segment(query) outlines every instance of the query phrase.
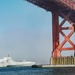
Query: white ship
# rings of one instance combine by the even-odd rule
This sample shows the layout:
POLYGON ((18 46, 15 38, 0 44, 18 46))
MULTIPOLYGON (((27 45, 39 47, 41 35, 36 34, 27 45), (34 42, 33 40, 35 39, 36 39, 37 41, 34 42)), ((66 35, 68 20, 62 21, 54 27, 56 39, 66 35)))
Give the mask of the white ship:
POLYGON ((5 67, 18 66, 30 66, 35 65, 35 62, 25 61, 26 60, 20 61, 14 61, 11 57, 7 56, 9 57, 5 57, 2 59, 0 59, 0 67, 5 67))

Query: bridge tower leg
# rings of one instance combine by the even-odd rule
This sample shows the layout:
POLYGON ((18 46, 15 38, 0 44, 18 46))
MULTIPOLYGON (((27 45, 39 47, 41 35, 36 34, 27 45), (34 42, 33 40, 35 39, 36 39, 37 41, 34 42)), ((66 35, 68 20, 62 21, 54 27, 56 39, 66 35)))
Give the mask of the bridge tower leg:
POLYGON ((69 18, 72 13, 73 12, 70 12, 66 15, 62 13, 62 14, 64 17, 63 21, 62 21, 59 26, 59 17, 57 12, 52 12, 52 26, 53 34, 52 32, 53 38, 53 48, 52 57, 61 57, 61 51, 64 50, 75 50, 75 45, 70 39, 70 38, 73 34, 75 30, 75 26, 74 23, 69 20, 69 18), (64 48, 63 47, 67 41, 71 44, 72 47, 68 47, 64 48), (67 21, 72 25, 68 27, 63 27, 63 26, 66 21, 67 21), (71 30, 71 32, 67 35, 61 30, 71 30), (64 39, 60 44, 60 39, 58 39, 62 37, 59 37, 59 33, 60 34, 64 37, 64 39))

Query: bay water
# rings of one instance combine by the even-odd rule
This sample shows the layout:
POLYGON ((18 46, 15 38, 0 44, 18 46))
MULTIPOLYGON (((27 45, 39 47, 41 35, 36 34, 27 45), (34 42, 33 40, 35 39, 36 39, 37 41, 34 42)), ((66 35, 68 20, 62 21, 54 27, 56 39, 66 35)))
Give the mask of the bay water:
POLYGON ((0 68, 0 75, 75 75, 75 68, 39 68, 25 67, 2 67, 4 68, 0 68))

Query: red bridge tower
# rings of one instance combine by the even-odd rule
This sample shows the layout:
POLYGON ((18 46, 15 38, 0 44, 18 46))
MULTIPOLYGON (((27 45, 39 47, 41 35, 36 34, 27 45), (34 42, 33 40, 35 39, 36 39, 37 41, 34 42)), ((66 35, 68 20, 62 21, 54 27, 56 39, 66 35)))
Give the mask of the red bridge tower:
MULTIPOLYGON (((53 45, 52 58, 60 58, 61 60, 62 54, 61 56, 61 51, 67 50, 67 51, 71 50, 75 50, 75 45, 73 41, 72 43, 72 40, 70 38, 73 34, 75 31, 75 0, 25 0, 28 1, 40 7, 45 9, 45 10, 53 12, 52 13, 52 30, 53 34, 52 32, 53 38, 53 45), (59 33, 60 34, 64 37, 64 39, 60 44, 60 38, 62 37, 59 37, 59 33), (63 46, 67 43, 65 42, 69 42, 71 46, 72 47, 65 47, 63 46), (70 24, 70 26, 66 27, 67 26, 63 26, 66 21, 68 21, 70 24), (70 30, 70 33, 67 35, 62 31, 65 30, 70 30), (59 16, 63 18, 63 20, 59 25, 59 16)), ((69 61, 66 63, 71 64, 73 63, 69 63, 69 61)), ((74 63, 74 59, 73 57, 73 61, 74 63)), ((68 61, 68 58, 67 59, 68 61)), ((64 62, 65 64, 65 61, 64 62)), ((62 65, 62 62, 61 63, 62 65)))

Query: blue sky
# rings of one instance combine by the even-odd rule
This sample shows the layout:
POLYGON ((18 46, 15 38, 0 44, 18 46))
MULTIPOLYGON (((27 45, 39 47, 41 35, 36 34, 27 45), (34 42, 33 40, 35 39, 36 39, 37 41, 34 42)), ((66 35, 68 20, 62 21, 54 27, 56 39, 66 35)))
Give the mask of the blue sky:
POLYGON ((16 60, 25 60, 23 59, 27 60, 34 61, 38 63, 47 63, 45 64, 49 63, 51 55, 52 49, 52 26, 51 13, 30 3, 23 0, 0 0, 0 56, 1 58, 8 55, 8 54, 16 60))
POLYGON ((34 5, 23 0, 0 0, 0 56, 1 58, 8 55, 8 54, 14 58, 14 59, 19 60, 23 60, 23 59, 32 61, 36 61, 38 63, 49 63, 50 58, 51 54, 51 26, 51 16, 50 12, 48 12, 45 10, 34 5))

